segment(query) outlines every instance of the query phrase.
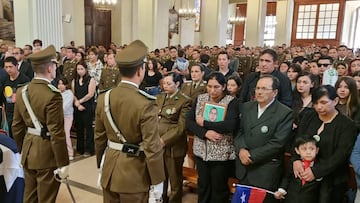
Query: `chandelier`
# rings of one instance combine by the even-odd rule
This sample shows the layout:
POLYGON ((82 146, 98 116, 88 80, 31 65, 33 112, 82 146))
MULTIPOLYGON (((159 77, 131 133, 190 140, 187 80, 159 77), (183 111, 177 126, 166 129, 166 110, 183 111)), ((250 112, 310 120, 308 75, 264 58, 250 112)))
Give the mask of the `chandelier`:
POLYGON ((239 7, 236 7, 236 15, 235 17, 231 17, 228 19, 228 23, 231 24, 241 24, 245 22, 246 21, 246 17, 245 16, 241 16, 241 14, 239 10, 239 7))
POLYGON ((103 10, 112 10, 115 5, 116 5, 117 1, 118 0, 93 0, 93 3, 96 9, 103 10))
POLYGON ((190 8, 190 5, 189 0, 187 2, 187 6, 179 9, 179 17, 184 18, 187 20, 189 20, 191 18, 195 18, 196 14, 196 9, 194 8, 190 8))

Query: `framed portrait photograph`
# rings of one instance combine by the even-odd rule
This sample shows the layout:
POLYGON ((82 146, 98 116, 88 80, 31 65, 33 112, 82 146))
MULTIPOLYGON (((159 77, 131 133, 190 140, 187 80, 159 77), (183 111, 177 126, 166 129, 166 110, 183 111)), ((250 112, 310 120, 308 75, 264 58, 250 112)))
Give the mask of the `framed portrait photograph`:
POLYGON ((203 116, 204 120, 212 122, 215 122, 224 121, 226 113, 227 107, 226 105, 223 105, 215 103, 209 102, 205 102, 203 110, 203 116))

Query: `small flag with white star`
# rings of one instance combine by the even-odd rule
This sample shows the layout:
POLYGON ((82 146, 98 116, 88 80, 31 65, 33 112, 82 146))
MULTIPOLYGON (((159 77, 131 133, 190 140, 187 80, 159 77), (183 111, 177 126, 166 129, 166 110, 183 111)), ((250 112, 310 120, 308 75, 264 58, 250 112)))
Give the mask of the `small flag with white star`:
POLYGON ((263 203, 264 200, 267 192, 273 193, 264 189, 251 186, 243 185, 236 184, 236 189, 232 199, 232 203, 263 203))

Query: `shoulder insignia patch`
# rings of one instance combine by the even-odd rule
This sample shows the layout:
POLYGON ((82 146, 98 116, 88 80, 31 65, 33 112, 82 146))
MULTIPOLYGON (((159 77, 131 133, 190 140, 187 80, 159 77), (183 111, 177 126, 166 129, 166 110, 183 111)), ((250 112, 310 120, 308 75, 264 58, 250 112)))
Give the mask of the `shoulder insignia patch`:
POLYGON ((191 86, 192 82, 191 80, 187 80, 183 83, 186 84, 187 86, 191 86))
POLYGON ((149 94, 139 89, 138 92, 142 95, 149 99, 154 100, 156 99, 156 97, 149 94))
POLYGON ((61 91, 51 84, 48 84, 48 87, 54 92, 62 93, 61 92, 61 91))

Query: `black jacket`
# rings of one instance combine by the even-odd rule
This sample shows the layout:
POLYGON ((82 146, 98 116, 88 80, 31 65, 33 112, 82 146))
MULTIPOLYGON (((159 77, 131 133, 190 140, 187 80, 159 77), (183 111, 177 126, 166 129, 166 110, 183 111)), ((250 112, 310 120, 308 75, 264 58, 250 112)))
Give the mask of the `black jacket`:
MULTIPOLYGON (((290 80, 283 74, 276 70, 271 73, 271 75, 272 75, 279 79, 280 84, 279 91, 277 98, 280 102, 289 107, 291 107, 292 103, 292 92, 290 80)), ((255 89, 257 82, 258 81, 260 77, 260 73, 258 72, 253 72, 246 77, 241 89, 240 97, 239 98, 242 103, 250 101, 253 101, 255 97, 255 89)))

